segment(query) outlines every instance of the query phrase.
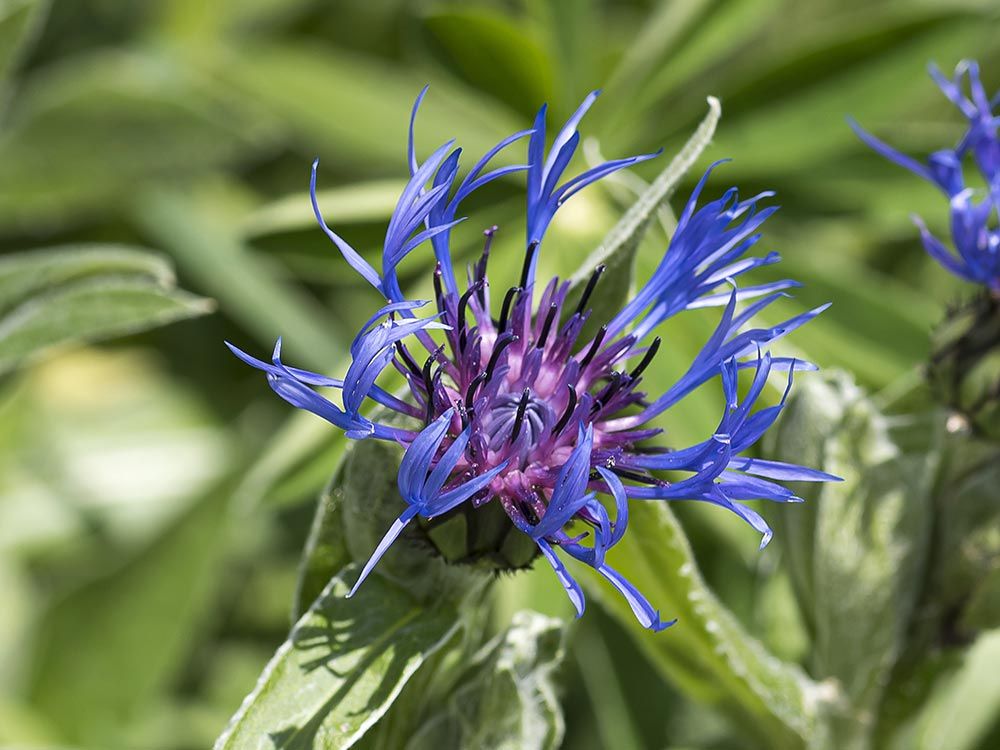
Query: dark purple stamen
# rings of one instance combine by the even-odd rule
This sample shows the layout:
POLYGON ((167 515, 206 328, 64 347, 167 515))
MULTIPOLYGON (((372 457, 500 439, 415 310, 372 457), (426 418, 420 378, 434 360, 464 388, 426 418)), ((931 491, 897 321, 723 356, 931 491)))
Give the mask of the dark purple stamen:
POLYGON ((420 368, 412 357, 403 343, 400 341, 395 344, 396 350, 408 370, 418 378, 422 378, 422 372, 420 368))
POLYGON ((518 404, 513 427, 509 443, 513 443, 519 435, 523 422, 527 406, 530 396, 530 388, 525 388, 518 404))
MULTIPOLYGON (((474 269, 474 279, 478 282, 485 282, 487 265, 490 251, 493 239, 499 228, 495 225, 483 232, 485 237, 484 246, 481 256, 474 269)), ((485 287, 480 287, 477 297, 481 306, 485 306, 485 287)))
POLYGON ((543 349, 544 347, 558 309, 558 305, 556 303, 552 303, 545 319, 543 325, 539 338, 536 344, 536 349, 543 349))
POLYGON ((539 244, 537 240, 530 242, 527 248, 519 286, 523 289, 527 286, 531 266, 539 244))
POLYGON ((508 332, 503 332, 496 340, 494 344, 494 348, 486 369, 486 376, 484 382, 488 382, 492 377, 502 352, 510 345, 519 340, 519 337, 508 332))
POLYGON ((456 324, 459 336, 459 350, 464 352, 466 343, 466 313, 469 301, 473 294, 484 286, 486 280, 478 280, 469 287, 460 297, 457 308, 457 316, 456 324))
POLYGON ((608 404, 627 382, 629 382, 628 376, 614 370, 610 376, 609 383, 595 398, 595 403, 591 414, 596 414, 603 409, 604 405, 608 404))
POLYGON ((647 475, 624 468, 612 466, 610 470, 621 478, 656 486, 665 485, 663 481, 651 476, 647 475))
POLYGON ((580 362, 580 368, 583 369, 589 364, 596 355, 600 347, 607 332, 607 326, 602 324, 596 335, 590 348, 584 358, 580 362))
POLYGON ((432 366, 439 355, 443 350, 443 345, 429 356, 425 362, 421 373, 428 396, 427 403, 427 415, 426 419, 428 423, 433 419, 433 396, 435 383, 431 372, 432 366))
POLYGON ((508 320, 512 304, 516 295, 523 291, 522 287, 511 287, 506 293, 502 304, 501 313, 497 326, 497 330, 502 332, 506 330, 508 320))
POLYGON ((466 313, 469 301, 472 296, 477 290, 483 286, 485 280, 478 280, 469 287, 460 297, 457 308, 457 318, 456 323, 460 330, 464 329, 466 313))
POLYGON ((434 272, 432 276, 436 302, 439 310, 443 312, 445 310, 444 297, 442 285, 442 271, 440 263, 436 263, 434 272))
POLYGON ((628 375, 634 382, 648 366, 655 356, 661 343, 661 337, 655 337, 639 363, 628 375))
POLYGON ((572 385, 568 385, 569 399, 566 409, 550 433, 554 436, 558 435, 567 425, 575 410, 577 402, 577 394, 575 389, 572 385))
POLYGON ((475 393, 479 386, 487 380, 488 376, 486 370, 478 374, 470 383, 467 389, 465 401, 469 406, 471 411, 475 393))
POLYGON ((606 264, 601 264, 596 267, 587 284, 582 295, 576 310, 576 314, 582 314, 588 301, 596 286, 601 276, 606 269, 606 264))

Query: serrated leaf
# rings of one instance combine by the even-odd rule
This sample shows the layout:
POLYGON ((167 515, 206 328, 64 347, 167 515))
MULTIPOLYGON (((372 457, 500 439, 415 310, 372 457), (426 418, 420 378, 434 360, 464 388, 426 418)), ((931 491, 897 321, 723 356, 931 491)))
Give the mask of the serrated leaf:
POLYGON ((554 750, 560 746, 564 732, 562 713, 557 699, 554 673, 562 661, 565 628, 561 621, 526 611, 515 614, 510 627, 476 654, 465 667, 465 673, 449 694, 446 706, 424 723, 405 746, 405 750, 437 750, 441 748, 488 748, 492 750, 554 750))
POLYGON ((695 563, 692 550, 677 520, 665 502, 632 502, 629 521, 632 537, 609 554, 609 563, 654 603, 665 618, 678 618, 678 623, 657 637, 639 627, 627 602, 608 589, 607 582, 589 572, 583 580, 590 596, 596 599, 635 636, 637 644, 655 667, 693 698, 717 706, 766 748, 799 748, 820 736, 819 714, 833 697, 828 690, 811 682, 797 666, 784 663, 769 654, 759 642, 747 634, 706 585, 695 563))
POLYGON ((360 569, 351 565, 329 583, 320 596, 296 624, 286 642, 277 651, 258 682, 215 745, 215 750, 272 750, 283 749, 336 750, 352 747, 385 713, 420 666, 458 633, 462 624, 454 607, 441 603, 424 608, 405 591, 379 576, 372 576, 351 600, 344 598, 360 569))
POLYGON ((660 206, 669 198, 681 180, 711 141, 721 114, 721 106, 716 98, 708 97, 709 111, 688 141, 606 236, 599 246, 587 257, 570 280, 571 284, 568 307, 572 309, 572 300, 579 298, 595 267, 603 263, 607 267, 602 277, 600 293, 591 299, 592 314, 590 321, 609 321, 623 304, 629 291, 632 279, 633 260, 645 232, 660 206))
POLYGON ((81 245, 28 252, 9 256, 0 261, 0 371, 9 369, 58 344, 96 340, 139 331, 187 318, 205 314, 213 309, 212 302, 176 289, 172 270, 164 260, 142 250, 119 246, 81 245))
MULTIPOLYGON (((934 439, 935 425, 909 424, 910 431, 919 429, 928 439, 913 453, 903 449, 892 432, 891 424, 848 378, 814 376, 794 397, 789 411, 809 413, 840 410, 842 415, 837 424, 807 425, 799 418, 780 425, 775 440, 777 458, 797 463, 814 462, 821 455, 824 469, 843 477, 844 481, 811 488, 805 493, 814 518, 789 531, 800 538, 790 540, 792 549, 811 546, 811 564, 801 573, 808 579, 800 585, 801 601, 815 629, 813 656, 816 675, 837 679, 851 704, 850 712, 835 724, 836 747, 870 747, 874 716, 892 669, 900 655, 922 585, 922 572, 926 563, 932 514, 931 494, 940 458, 934 439)), ((794 515, 797 508, 782 508, 783 517, 794 515)))

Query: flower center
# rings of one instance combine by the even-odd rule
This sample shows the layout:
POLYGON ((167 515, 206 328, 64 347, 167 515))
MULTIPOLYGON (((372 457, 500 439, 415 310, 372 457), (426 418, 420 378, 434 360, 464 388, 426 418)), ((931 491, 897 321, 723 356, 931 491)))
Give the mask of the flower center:
POLYGON ((490 450, 499 451, 506 443, 515 441, 522 433, 530 446, 536 444, 542 436, 547 424, 551 424, 553 413, 547 403, 536 396, 531 390, 526 388, 520 395, 510 394, 501 395, 491 407, 489 413, 484 415, 484 431, 487 436, 490 450))

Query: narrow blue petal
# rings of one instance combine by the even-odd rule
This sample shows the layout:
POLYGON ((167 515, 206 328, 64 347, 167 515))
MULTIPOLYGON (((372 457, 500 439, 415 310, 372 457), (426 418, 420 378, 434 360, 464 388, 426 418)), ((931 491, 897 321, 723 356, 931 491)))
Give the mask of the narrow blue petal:
POLYGON ((533 529, 532 536, 536 538, 547 536, 562 528, 589 499, 586 490, 589 480, 590 464, 593 441, 593 424, 585 428, 581 425, 578 430, 577 444, 561 468, 543 518, 533 529))
POLYGON ((410 173, 412 177, 416 172, 418 168, 418 164, 415 152, 415 140, 414 135, 416 118, 419 108, 425 97, 429 89, 429 85, 425 85, 421 90, 416 99, 412 109, 409 123, 407 155, 410 173))
POLYGON ((935 177, 927 167, 914 159, 894 149, 890 146, 867 132, 852 118, 848 118, 848 124, 859 138, 872 149, 888 160, 935 184, 939 184, 935 177))
POLYGON ((802 500, 789 489, 776 483, 760 478, 726 471, 721 474, 719 485, 729 498, 733 500, 766 500, 776 502, 801 502, 802 500))
POLYGON ((528 165, 521 165, 496 169, 485 175, 480 176, 482 171, 495 156, 514 143, 533 134, 533 130, 526 129, 517 132, 504 139, 491 149, 475 164, 461 184, 449 206, 452 212, 456 211, 459 204, 467 196, 483 185, 506 174, 517 171, 522 171, 528 169, 528 165))
POLYGON ((422 307, 427 304, 427 300, 413 300, 411 301, 401 301, 388 304, 382 307, 367 320, 353 340, 350 349, 352 356, 356 357, 361 343, 365 336, 370 333, 373 325, 383 317, 391 313, 411 311, 422 307))
POLYGON ((612 527, 612 532, 607 544, 609 548, 618 543, 623 537, 628 525, 628 500, 625 488, 619 477, 609 470, 602 466, 596 466, 597 470, 604 479, 615 501, 616 509, 616 515, 612 527))
POLYGON ((558 205, 565 203, 574 195, 585 187, 615 172, 641 162, 655 158, 662 154, 662 148, 655 152, 609 161, 585 171, 562 186, 554 193, 553 197, 558 205))
POLYGON ((381 278, 372 266, 344 240, 329 228, 324 219, 318 204, 316 189, 317 171, 319 163, 319 158, 313 161, 310 183, 310 196, 315 217, 326 235, 334 242, 349 265, 357 271, 372 286, 381 291, 381 278))
POLYGON ((546 166, 546 178, 542 187, 542 194, 551 195, 555 192, 558 182, 573 156, 580 140, 579 132, 573 132, 557 149, 554 145, 546 166))
POLYGON ((728 467, 731 470, 741 471, 767 478, 788 481, 833 482, 844 481, 840 477, 814 469, 784 462, 754 458, 741 457, 733 458, 728 467))
POLYGON ((268 373, 276 372, 277 368, 273 364, 267 363, 255 358, 226 340, 225 344, 233 354, 250 366, 268 373))
POLYGON ((965 263, 954 256, 941 241, 934 237, 920 218, 914 215, 913 220, 917 225, 920 232, 922 241, 927 253, 946 269, 955 275, 969 281, 976 281, 977 279, 965 263))
POLYGON ((600 90, 591 91, 555 137, 543 170, 544 179, 548 180, 550 174, 554 171, 558 155, 563 149, 564 145, 573 138, 580 123, 600 94, 600 90))
POLYGON ((443 514, 465 501, 489 485, 492 480, 507 468, 508 462, 504 461, 492 469, 436 497, 428 505, 424 515, 431 517, 443 514))
POLYGON ((603 565, 598 568, 598 572, 606 579, 621 593, 628 603, 636 618, 643 627, 654 632, 659 632, 668 628, 676 623, 677 619, 666 621, 661 620, 660 612, 654 608, 642 594, 616 570, 607 565, 603 565))
POLYGON ((564 588, 579 617, 585 612, 585 599, 581 588, 568 572, 565 566, 556 555, 549 544, 541 538, 535 542, 553 568, 560 582, 564 588))
POLYGON ((462 456, 471 435, 471 426, 464 430, 457 436, 444 454, 439 460, 424 485, 424 497, 429 499, 440 494, 441 489, 462 456))
POLYGON ((421 430, 404 453, 398 472, 398 483, 401 495, 409 503, 423 503, 423 488, 432 461, 447 432, 454 413, 454 409, 449 409, 432 423, 421 430))
MULTIPOLYGON (((743 301, 782 290, 801 287, 802 283, 789 279, 742 288, 737 291, 737 301, 743 301)), ((695 300, 687 305, 686 309, 697 309, 722 305, 727 303, 731 296, 731 292, 727 292, 705 296, 695 300)))
POLYGON ((540 201, 543 178, 543 163, 546 133, 545 122, 547 110, 547 105, 543 104, 536 115, 529 141, 528 154, 528 192, 529 210, 528 223, 530 228, 532 218, 530 214, 531 207, 540 201))
POLYGON ((497 168, 463 186, 456 193, 452 201, 455 207, 452 211, 457 210, 458 203, 470 194, 475 191, 495 180, 510 174, 527 170, 527 165, 521 164, 497 168))
POLYGON ((358 579, 345 598, 351 598, 355 593, 385 553, 398 537, 405 527, 417 514, 417 507, 411 506, 404 511, 401 515, 390 527, 365 565, 358 579))
POLYGON ((764 549, 773 537, 773 532, 764 519, 755 511, 737 502, 730 500, 723 492, 719 485, 713 485, 711 492, 706 495, 705 499, 728 509, 744 520, 753 528, 761 534, 760 549, 764 549))

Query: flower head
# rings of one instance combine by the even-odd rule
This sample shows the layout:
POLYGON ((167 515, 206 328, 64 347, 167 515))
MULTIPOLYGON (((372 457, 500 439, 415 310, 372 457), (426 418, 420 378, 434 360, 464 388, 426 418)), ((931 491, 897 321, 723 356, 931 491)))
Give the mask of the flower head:
POLYGON ((881 155, 936 185, 949 198, 952 242, 957 254, 931 233, 918 217, 914 217, 927 252, 948 271, 964 280, 984 285, 996 295, 1000 295, 1000 229, 997 225, 1000 217, 1000 117, 993 113, 1000 103, 1000 92, 989 98, 981 81, 978 64, 973 61, 963 61, 957 66, 953 78, 946 78, 936 66, 930 66, 930 74, 946 97, 956 106, 967 121, 967 129, 954 148, 937 151, 921 162, 896 150, 863 130, 852 121, 851 126, 863 141, 881 155), (977 189, 966 185, 964 166, 967 161, 973 162, 985 183, 985 188, 977 189))
POLYGON ((316 164, 313 168, 313 203, 318 221, 347 261, 387 300, 353 341, 349 371, 341 381, 283 365, 277 351, 270 365, 233 348, 238 357, 264 371, 277 394, 345 429, 349 437, 398 441, 405 449, 397 480, 406 507, 376 549, 357 582, 356 589, 402 530, 415 518, 438 519, 451 513, 483 513, 487 504, 502 507, 510 530, 522 535, 551 564, 579 613, 584 609, 583 593, 564 563, 568 556, 595 569, 627 599, 640 623, 655 631, 669 626, 641 593, 605 562, 608 551, 626 536, 629 501, 701 500, 735 511, 768 541, 772 533, 762 517, 744 503, 755 498, 788 503, 799 499, 779 481, 824 481, 836 478, 813 469, 744 456, 776 419, 784 403, 754 410, 771 372, 792 372, 814 367, 799 360, 770 356, 765 347, 819 314, 821 307, 771 327, 752 327, 751 318, 797 284, 790 280, 738 288, 735 280, 752 269, 778 261, 776 253, 747 257, 773 207, 760 208, 767 192, 742 201, 734 188, 699 206, 709 168, 687 203, 662 262, 622 310, 591 333, 589 302, 604 268, 598 267, 576 302, 570 303, 570 283, 555 278, 543 284, 536 280, 536 262, 549 224, 559 207, 585 185, 653 155, 613 160, 563 181, 579 139, 577 125, 598 94, 592 93, 545 150, 545 108, 540 111, 532 130, 515 133, 486 154, 461 182, 457 179, 459 150, 446 143, 421 164, 416 161, 411 118, 409 156, 411 176, 385 234, 381 274, 325 223, 315 200, 316 164), (520 282, 494 302, 486 275, 494 229, 487 230, 484 251, 460 290, 452 267, 449 239, 460 201, 487 182, 515 171, 527 171, 527 235, 520 282), (641 390, 642 376, 664 346, 653 330, 684 309, 722 307, 719 325, 682 377, 663 394, 651 399, 641 390), (715 432, 697 445, 670 451, 652 441, 662 431, 652 423, 680 399, 719 375, 727 405, 715 432), (436 315, 416 318, 421 302, 405 300, 395 272, 400 260, 428 239, 433 247, 436 315), (486 170, 496 153, 529 136, 527 165, 486 170), (406 395, 392 395, 374 383, 390 363, 408 382, 406 395), (361 413, 366 398, 403 417, 389 424, 361 413), (336 406, 312 390, 317 385, 342 389, 342 406, 336 406), (740 400, 736 384, 742 371, 754 371, 747 394, 740 400), (668 482, 663 471, 679 473, 683 478, 668 482))

